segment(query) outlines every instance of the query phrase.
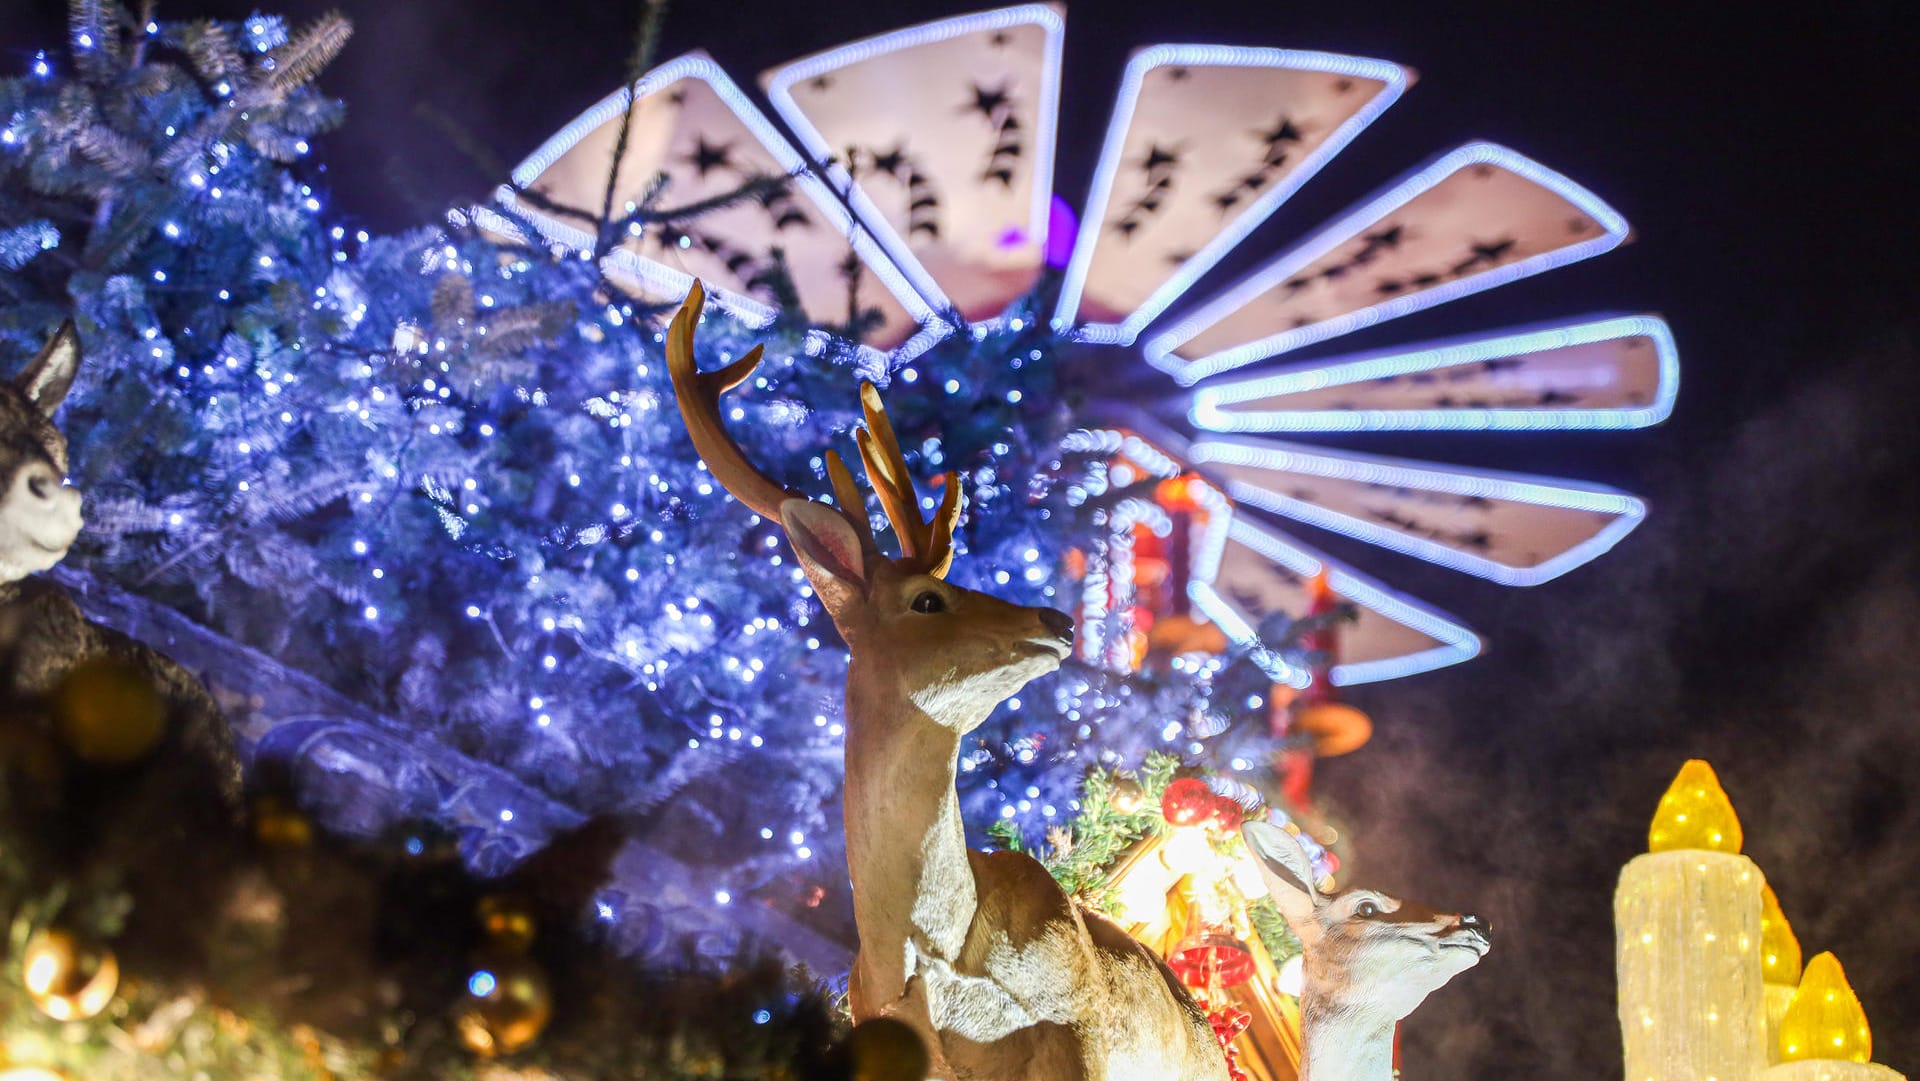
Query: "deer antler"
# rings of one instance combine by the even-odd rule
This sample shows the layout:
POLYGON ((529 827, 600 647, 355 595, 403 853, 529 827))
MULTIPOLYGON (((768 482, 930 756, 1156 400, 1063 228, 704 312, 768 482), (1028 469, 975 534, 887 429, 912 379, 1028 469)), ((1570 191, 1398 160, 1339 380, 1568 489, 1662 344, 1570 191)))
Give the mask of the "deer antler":
MULTIPOLYGON (((748 379, 763 356, 758 344, 739 360, 711 373, 698 372, 693 355, 694 330, 705 302, 704 287, 696 280, 668 330, 666 354, 675 396, 695 447, 717 480, 740 501, 764 517, 777 522, 784 500, 803 497, 774 481, 751 464, 721 420, 720 395, 748 379)), ((866 426, 855 431, 867 475, 901 542, 900 564, 907 569, 944 578, 953 560, 952 536, 962 507, 959 478, 949 471, 942 505, 930 522, 919 518, 916 495, 903 456, 875 387, 863 382, 861 393, 866 426)), ((837 508, 855 529, 865 552, 877 555, 877 546, 862 496, 842 458, 830 449, 825 456, 837 508)))
POLYGON ((693 355, 694 330, 705 302, 705 290, 697 279, 669 327, 666 345, 668 366, 677 401, 694 446, 716 479, 739 500, 766 519, 780 521, 780 505, 789 498, 804 498, 767 477, 750 463, 721 420, 719 397, 747 379, 761 360, 763 349, 757 344, 740 359, 713 373, 698 372, 693 355))
POLYGON ((900 563, 914 570, 942 579, 952 564, 953 554, 952 540, 961 509, 961 488, 957 474, 949 470, 941 505, 931 520, 921 520, 916 494, 899 445, 876 388, 870 383, 862 382, 861 397, 866 426, 855 432, 867 476, 899 538, 901 550, 900 563))

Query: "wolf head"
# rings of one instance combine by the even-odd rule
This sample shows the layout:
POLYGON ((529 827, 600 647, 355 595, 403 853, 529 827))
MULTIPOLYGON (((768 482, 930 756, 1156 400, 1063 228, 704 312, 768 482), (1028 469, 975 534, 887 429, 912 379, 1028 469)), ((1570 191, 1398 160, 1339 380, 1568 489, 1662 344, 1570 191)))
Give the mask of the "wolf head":
POLYGON ((11 382, 0 381, 0 585, 55 566, 65 555, 82 527, 80 492, 67 485, 67 443, 51 418, 71 387, 80 358, 79 340, 71 321, 64 324, 27 368, 11 382))

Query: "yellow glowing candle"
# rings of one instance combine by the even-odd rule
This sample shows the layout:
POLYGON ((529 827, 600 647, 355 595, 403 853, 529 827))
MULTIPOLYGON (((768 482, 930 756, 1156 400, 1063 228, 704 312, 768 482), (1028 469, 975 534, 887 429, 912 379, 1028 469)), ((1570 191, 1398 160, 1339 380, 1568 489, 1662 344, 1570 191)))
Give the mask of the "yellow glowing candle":
POLYGON ((1837 959, 1830 953, 1820 953, 1807 964, 1804 975, 1779 1027, 1779 1063, 1766 1070, 1762 1081, 1904 1081, 1903 1075, 1885 1066, 1871 1062, 1872 1044, 1868 1020, 1837 959))
POLYGON ((1761 953, 1763 989, 1768 1028, 1767 1047, 1770 1063, 1780 1063, 1780 1026, 1795 995, 1801 977, 1802 953, 1799 943, 1783 913, 1772 888, 1763 886, 1761 953))
POLYGON ((1740 850, 1740 823, 1709 765, 1696 759, 1685 764, 1661 801, 1649 831, 1649 851, 1624 867, 1615 899, 1619 1009, 1627 1081, 1747 1081, 1767 1064, 1767 1030, 1761 976, 1763 874, 1740 850))

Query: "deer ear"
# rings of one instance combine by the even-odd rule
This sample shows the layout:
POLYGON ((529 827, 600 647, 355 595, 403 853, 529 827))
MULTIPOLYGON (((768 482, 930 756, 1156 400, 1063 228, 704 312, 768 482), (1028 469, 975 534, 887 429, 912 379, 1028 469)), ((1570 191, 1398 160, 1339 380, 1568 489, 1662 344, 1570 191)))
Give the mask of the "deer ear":
POLYGON ((1284 830, 1263 821, 1248 821, 1242 825, 1242 836, 1250 853, 1258 863, 1270 894, 1295 933, 1305 941, 1318 934, 1319 926, 1316 914, 1324 899, 1313 884, 1314 876, 1310 857, 1298 840, 1284 830))
POLYGON ((838 510, 823 504, 799 498, 789 498, 780 505, 781 520, 787 535, 814 590, 831 616, 838 622, 841 615, 864 597, 868 585, 862 544, 854 529, 838 510))
POLYGON ((51 416, 65 398, 74 380, 80 358, 79 340, 73 323, 68 319, 60 328, 30 365, 15 380, 16 387, 30 400, 36 403, 44 414, 51 416))

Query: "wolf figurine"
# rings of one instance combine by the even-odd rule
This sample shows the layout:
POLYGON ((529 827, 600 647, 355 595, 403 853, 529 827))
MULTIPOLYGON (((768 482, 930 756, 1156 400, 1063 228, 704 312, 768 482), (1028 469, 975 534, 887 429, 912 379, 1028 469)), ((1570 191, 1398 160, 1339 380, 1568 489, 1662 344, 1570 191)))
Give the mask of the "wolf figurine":
POLYGON ((90 621, 64 589, 37 575, 63 560, 82 528, 82 494, 67 483, 67 442, 51 418, 73 384, 81 356, 78 334, 70 320, 57 332, 25 370, 11 382, 0 380, 0 715, 0 722, 24 721, 78 664, 101 661, 135 673, 152 687, 164 707, 166 728, 161 753, 183 757, 231 813, 239 809, 242 779, 231 733, 218 707, 199 681, 170 659, 135 639, 90 621))

